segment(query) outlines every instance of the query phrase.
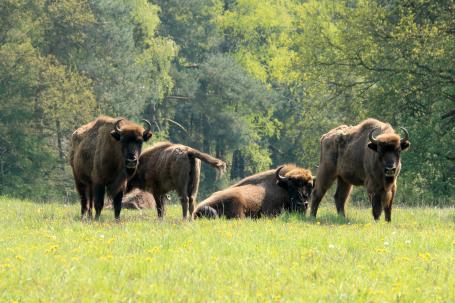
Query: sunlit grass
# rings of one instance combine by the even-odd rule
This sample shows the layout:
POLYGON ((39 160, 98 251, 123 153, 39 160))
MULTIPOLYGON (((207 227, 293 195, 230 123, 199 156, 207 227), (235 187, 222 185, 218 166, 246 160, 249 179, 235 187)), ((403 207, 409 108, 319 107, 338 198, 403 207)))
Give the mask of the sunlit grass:
POLYGON ((394 208, 392 224, 373 222, 369 209, 349 208, 347 220, 337 217, 332 204, 323 205, 317 221, 295 215, 283 215, 274 219, 231 221, 224 220, 184 222, 180 219, 181 211, 178 206, 170 206, 165 221, 157 221, 155 211, 122 211, 122 223, 115 223, 112 211, 104 209, 101 222, 80 222, 78 205, 39 204, 0 197, 2 208, 2 219, 0 223, 0 302, 29 302, 146 301, 150 302, 277 301, 307 302, 315 301, 338 302, 453 302, 455 298, 455 232, 455 209, 405 208, 394 208))

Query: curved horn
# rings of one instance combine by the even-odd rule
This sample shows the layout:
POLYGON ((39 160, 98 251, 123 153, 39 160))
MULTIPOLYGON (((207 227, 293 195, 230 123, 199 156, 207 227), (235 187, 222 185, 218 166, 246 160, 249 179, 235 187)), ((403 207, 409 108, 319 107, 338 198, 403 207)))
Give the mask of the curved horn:
POLYGON ((151 129, 151 127, 152 127, 150 122, 149 121, 145 119, 141 119, 147 126, 147 127, 144 132, 144 133, 148 133, 151 129))
POLYGON ((402 127, 399 128, 402 129, 404 133, 405 137, 400 140, 401 142, 406 141, 410 140, 409 139, 409 133, 406 128, 402 127))
POLYGON ((370 143, 371 142, 375 144, 378 144, 378 140, 373 136, 373 133, 379 128, 374 128, 374 129, 370 131, 369 136, 370 143))
POLYGON ((118 134, 121 130, 119 127, 119 123, 123 120, 125 119, 120 119, 116 121, 114 127, 115 130, 118 134))
POLYGON ((286 177, 281 176, 280 173, 281 169, 285 166, 280 166, 276 171, 275 176, 276 174, 276 179, 279 181, 283 182, 287 182, 288 178, 286 177))

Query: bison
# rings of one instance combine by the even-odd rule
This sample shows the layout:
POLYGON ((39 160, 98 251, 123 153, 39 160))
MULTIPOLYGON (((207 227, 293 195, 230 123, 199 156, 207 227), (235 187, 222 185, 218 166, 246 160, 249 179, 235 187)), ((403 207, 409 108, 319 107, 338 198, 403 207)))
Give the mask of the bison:
POLYGON ((106 116, 100 116, 95 120, 77 129, 73 134, 71 138, 70 164, 72 168, 76 186, 81 202, 81 217, 89 216, 91 219, 93 203, 96 212, 95 219, 99 219, 104 203, 105 190, 113 200, 115 219, 119 220, 121 209, 121 203, 127 180, 131 178, 136 171, 138 160, 143 143, 152 137, 150 121, 143 120, 147 125, 146 129, 139 125, 123 118, 117 119, 106 116))
POLYGON ((401 128, 405 134, 404 139, 395 133, 391 125, 374 119, 368 119, 355 126, 349 126, 343 125, 333 129, 323 135, 320 141, 321 146, 319 167, 317 173, 317 178, 311 202, 311 216, 316 216, 319 204, 325 193, 331 186, 335 179, 337 180, 337 188, 334 197, 338 214, 345 216, 345 204, 353 186, 365 185, 369 198, 372 204, 372 212, 375 220, 379 219, 384 208, 385 220, 391 222, 392 203, 397 189, 396 181, 401 168, 400 153, 408 149, 410 145, 408 132, 405 128, 401 128))
POLYGON ((270 216, 278 215, 283 209, 293 211, 305 212, 308 205, 308 200, 311 194, 313 187, 313 177, 310 171, 296 166, 292 164, 286 164, 278 168, 259 173, 248 177, 233 185, 221 191, 216 192, 200 203, 192 215, 193 219, 202 217, 215 218, 220 216, 224 216, 229 219, 234 218, 241 218, 248 217, 257 218, 263 215, 270 216))
POLYGON ((165 207, 163 199, 164 195, 172 190, 176 190, 181 202, 183 215, 185 219, 193 212, 199 185, 200 178, 201 160, 216 168, 219 172, 223 173, 226 168, 226 163, 205 153, 184 145, 167 142, 160 142, 146 150, 140 155, 138 170, 136 174, 128 183, 128 191, 134 188, 138 188, 142 190, 146 190, 152 193, 155 199, 158 216, 162 218, 165 212, 165 207))

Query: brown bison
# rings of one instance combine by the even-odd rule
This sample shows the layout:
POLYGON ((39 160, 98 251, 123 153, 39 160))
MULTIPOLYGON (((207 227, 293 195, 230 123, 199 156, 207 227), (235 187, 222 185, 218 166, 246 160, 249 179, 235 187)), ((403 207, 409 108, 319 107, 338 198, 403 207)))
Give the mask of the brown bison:
POLYGON ((164 195, 170 191, 176 190, 180 198, 184 218, 193 212, 200 179, 201 160, 215 167, 219 172, 223 173, 226 168, 225 162, 187 146, 179 144, 173 144, 169 142, 160 142, 146 150, 140 155, 138 170, 136 174, 128 184, 128 190, 137 188, 151 192, 154 196, 156 204, 158 216, 163 217, 165 210, 164 199, 164 195))
POLYGON ((118 221, 121 210, 121 203, 127 180, 133 176, 136 171, 138 160, 143 142, 148 140, 152 137, 150 121, 143 120, 147 125, 146 129, 137 124, 122 118, 116 119, 105 116, 100 116, 95 120, 77 129, 73 134, 71 140, 70 163, 72 167, 76 185, 81 201, 81 214, 83 219, 87 214, 90 218, 94 199, 95 217, 98 220, 104 204, 105 190, 113 200, 115 217, 118 221))
POLYGON ((390 125, 374 119, 368 119, 355 126, 349 126, 343 125, 333 129, 322 136, 319 168, 317 174, 317 180, 313 193, 311 207, 311 215, 316 216, 320 201, 335 179, 337 180, 337 189, 334 197, 338 214, 345 216, 345 203, 351 191, 353 185, 365 185, 372 205, 373 219, 378 220, 384 208, 386 222, 391 220, 392 203, 397 189, 396 181, 401 168, 400 153, 410 147, 407 130, 402 128, 406 137, 401 138, 390 125))
MULTIPOLYGON (((153 208, 155 207, 155 201, 153 196, 151 193, 143 191, 136 189, 124 195, 122 201, 122 209, 130 209, 137 210, 153 208)), ((108 204, 108 208, 113 208, 112 203, 108 204)))
POLYGON ((313 187, 313 178, 310 171, 291 164, 286 164, 278 168, 259 173, 248 177, 233 185, 221 191, 216 192, 200 203, 197 207, 193 214, 193 219, 201 217, 215 218, 220 216, 224 216, 228 219, 250 217, 257 218, 263 215, 270 216, 274 216, 280 213, 283 209, 293 211, 298 211, 305 212, 308 205, 308 200, 311 194, 313 187))

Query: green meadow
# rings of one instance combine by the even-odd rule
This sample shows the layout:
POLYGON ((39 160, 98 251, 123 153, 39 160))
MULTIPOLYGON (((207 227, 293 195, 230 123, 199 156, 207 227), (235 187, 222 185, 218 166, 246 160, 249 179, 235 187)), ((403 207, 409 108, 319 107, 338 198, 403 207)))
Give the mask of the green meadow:
POLYGON ((169 206, 167 216, 163 221, 159 221, 154 210, 138 211, 123 210, 121 223, 115 223, 112 210, 104 209, 101 222, 80 222, 78 204, 38 203, 1 197, 2 219, 0 223, 0 302, 214 302, 218 301, 253 302, 455 302, 455 208, 395 208, 391 224, 373 221, 369 208, 348 207, 348 220, 336 217, 332 203, 324 203, 317 220, 285 214, 273 219, 267 218, 256 220, 205 220, 186 222, 180 219, 181 211, 179 206, 169 206))

